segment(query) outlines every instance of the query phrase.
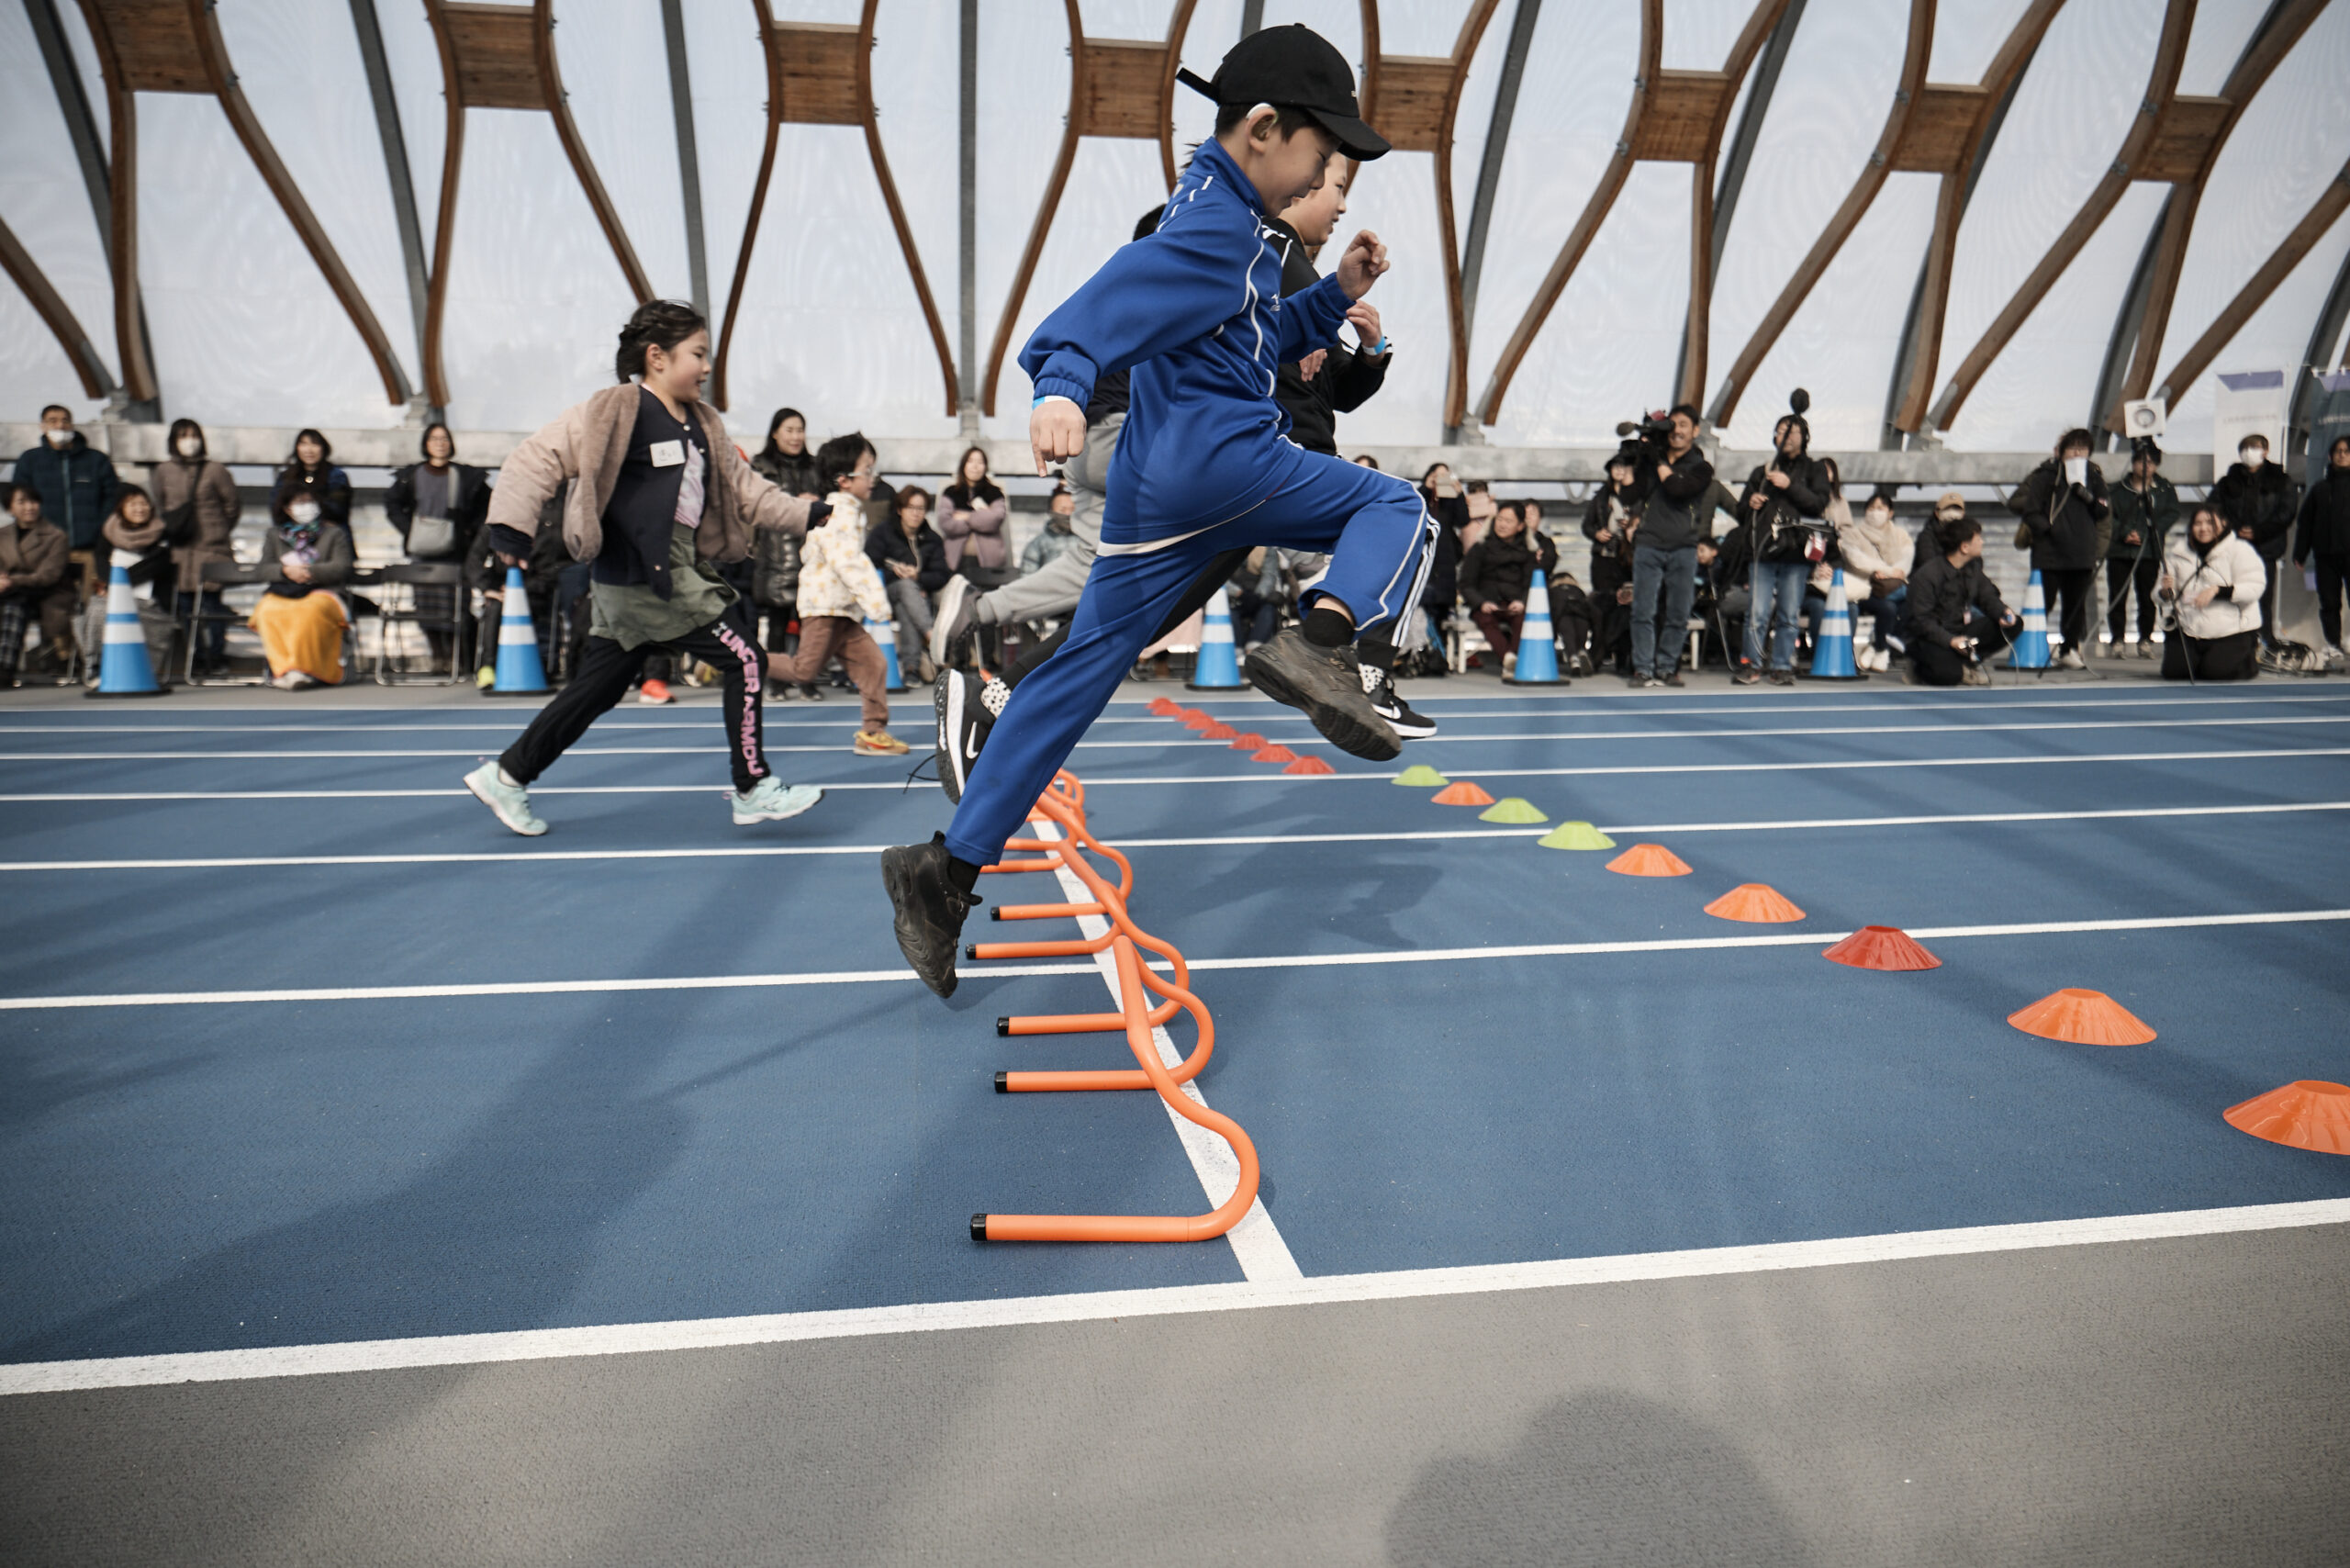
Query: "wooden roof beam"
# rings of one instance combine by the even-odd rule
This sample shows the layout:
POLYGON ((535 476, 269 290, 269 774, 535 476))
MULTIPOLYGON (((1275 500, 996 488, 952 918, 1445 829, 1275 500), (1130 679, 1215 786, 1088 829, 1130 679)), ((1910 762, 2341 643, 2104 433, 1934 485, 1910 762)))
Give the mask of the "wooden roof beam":
POLYGON ((2165 377, 2156 395, 2176 405, 2280 284, 2350 207, 2350 164, 2345 164, 2299 223, 2165 377))

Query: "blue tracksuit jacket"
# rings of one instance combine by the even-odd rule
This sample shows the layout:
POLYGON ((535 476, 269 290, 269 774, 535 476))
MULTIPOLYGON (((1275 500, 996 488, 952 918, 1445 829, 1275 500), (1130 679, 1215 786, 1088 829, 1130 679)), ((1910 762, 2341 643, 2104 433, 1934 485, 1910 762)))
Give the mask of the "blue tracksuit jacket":
POLYGON ((1262 200, 1219 142, 1203 142, 1181 178, 1157 232, 1127 245, 1036 328, 1019 358, 1039 398, 1060 395, 1085 408, 1101 375, 1131 369, 1131 404, 1109 476, 1102 533, 1104 543, 1131 543, 1176 537, 1215 525, 1260 500, 1295 456, 1288 415, 1273 398, 1279 364, 1335 343, 1350 301, 1333 276, 1282 298, 1281 238, 1265 226, 1262 200))

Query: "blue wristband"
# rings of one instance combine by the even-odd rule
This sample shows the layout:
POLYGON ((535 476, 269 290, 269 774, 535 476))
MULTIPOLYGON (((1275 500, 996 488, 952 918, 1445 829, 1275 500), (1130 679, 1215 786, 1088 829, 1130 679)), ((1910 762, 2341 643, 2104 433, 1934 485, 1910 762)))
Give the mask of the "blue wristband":
POLYGON ((1388 353, 1390 346, 1390 339, 1383 334, 1378 344, 1366 352, 1371 357, 1377 357, 1388 353))

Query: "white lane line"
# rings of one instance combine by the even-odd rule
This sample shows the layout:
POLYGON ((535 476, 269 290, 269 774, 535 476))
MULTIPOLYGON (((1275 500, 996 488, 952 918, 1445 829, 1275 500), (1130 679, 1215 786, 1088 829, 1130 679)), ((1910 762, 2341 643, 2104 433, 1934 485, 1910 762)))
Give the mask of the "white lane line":
MULTIPOLYGON (((1479 778, 1583 777, 2030 766, 2295 758, 2350 756, 2350 746, 2184 752, 2154 752, 2042 756, 1958 757, 1518 768, 1460 770, 1479 778)), ((461 789, 162 791, 71 791, 0 793, 0 802, 67 802, 465 798, 468 792, 461 789)), ((1088 775, 1087 788, 1250 783, 1285 784, 1392 783, 1391 774, 1340 771, 1326 775, 1287 775, 1269 767, 1249 774, 1126 777, 1088 775)), ((533 787, 532 795, 588 794, 726 793, 722 785, 708 783, 533 787)), ((906 780, 818 782, 827 791, 864 790, 908 791, 906 780)))
MULTIPOLYGON (((1237 1225, 1225 1235, 1247 1281, 1253 1282, 1294 1281, 1304 1276, 1259 1195, 1237 1225)), ((1191 1122, 1161 1103, 1212 1208, 1222 1205, 1237 1190, 1240 1175, 1237 1158, 1221 1138, 1191 1122)), ((1110 994, 1113 1011, 1123 1005, 1114 958, 1106 948, 1092 960, 1110 994)), ((1054 875, 1070 902, 1089 902, 1092 894, 1073 873, 1057 866, 1054 875)), ((1161 1061, 1171 1070, 1183 1060, 1165 1027, 1156 1026, 1151 1034, 1161 1061)), ((1105 917, 1088 915, 1077 920, 1087 939, 1100 938, 1111 929, 1105 917)), ((1194 1081, 1181 1083, 1179 1091, 1204 1109, 1208 1103, 1194 1081)), ((1062 837, 1056 823, 1038 823, 1040 835, 1049 840, 1062 837)))
POLYGON ((1416 1299, 1879 1264, 2047 1249, 2146 1242, 2350 1224, 2350 1198, 2103 1216, 1663 1252, 1082 1294, 934 1303, 743 1316, 0 1365, 0 1396, 690 1350, 901 1334, 1021 1327, 1118 1318, 1416 1299))
MULTIPOLYGON (((877 845, 702 846, 647 849, 429 852, 398 854, 63 860, 0 862, 0 873, 239 868, 823 857, 878 855, 888 846, 877 845)), ((1988 824, 2151 818, 2257 815, 2350 810, 2350 801, 1812 819, 1618 824, 1597 824, 1609 834, 1772 832, 1948 824, 1988 824)), ((1551 829, 1539 826, 1334 834, 1259 834, 1125 839, 1117 846, 1125 849, 1539 838, 1551 829)))
MULTIPOLYGON (((1445 745, 1503 743, 1580 743, 1764 738, 1813 738, 1931 734, 1991 734, 2295 725, 2350 723, 2350 715, 2291 715, 2263 717, 2215 717, 1995 723, 1938 723, 1902 725, 1792 726, 1780 728, 1564 732, 1449 735, 1437 737, 1445 745)), ((232 750, 0 753, 0 763, 74 762, 132 760, 305 760, 478 758, 487 755, 485 748, 450 749, 232 750)), ((1192 739, 1185 730, 1146 740, 1079 741, 1076 749, 1229 751, 1229 743, 1192 739)), ((717 756, 727 748, 716 745, 580 745, 565 753, 569 756, 717 756)), ((764 748, 770 755, 832 755, 847 749, 838 745, 777 745, 764 748)))
MULTIPOLYGON (((0 1012, 155 1006, 424 999, 585 992, 655 991, 915 981, 911 970, 889 969, 621 980, 584 980, 360 987, 16 996, 0 998, 0 1012)), ((1314 969, 1830 945, 1852 934, 1846 929, 1768 934, 1211 958, 1186 958, 1192 971, 1314 969)), ((2328 923, 2350 920, 2350 909, 2309 910, 1908 928, 1908 935, 1924 940, 2328 923)), ((971 976, 1087 973, 1093 965, 990 965, 971 976)))

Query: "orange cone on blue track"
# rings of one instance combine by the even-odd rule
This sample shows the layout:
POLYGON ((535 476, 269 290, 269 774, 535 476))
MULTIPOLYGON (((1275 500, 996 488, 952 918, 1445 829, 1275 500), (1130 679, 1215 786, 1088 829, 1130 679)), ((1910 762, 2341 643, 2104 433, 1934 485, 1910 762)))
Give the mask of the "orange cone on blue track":
POLYGON ((501 602, 494 689, 498 694, 538 695, 549 690, 536 640, 522 571, 509 565, 501 602))
POLYGON ((133 553, 118 550, 113 553, 104 628, 99 683, 85 694, 95 697, 156 696, 162 694, 152 666, 136 597, 126 568, 140 558, 133 553))

